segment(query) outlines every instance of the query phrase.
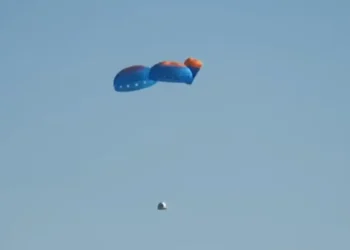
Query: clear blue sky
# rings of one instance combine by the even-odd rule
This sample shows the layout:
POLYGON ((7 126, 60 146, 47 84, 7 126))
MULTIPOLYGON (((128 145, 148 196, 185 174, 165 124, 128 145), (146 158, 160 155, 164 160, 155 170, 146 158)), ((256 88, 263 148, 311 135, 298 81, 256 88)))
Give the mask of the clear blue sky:
POLYGON ((350 250, 350 112, 350 64, 349 1, 311 1, 304 0, 246 1, 159 1, 65 0, 59 1, 37 0, 1 0, 0 5, 0 70, 0 200, 0 250, 137 250, 141 249, 198 250, 224 249, 229 250, 350 250), (189 56, 197 57, 205 63, 193 86, 162 83, 144 91, 127 94, 115 93, 112 86, 113 77, 121 68, 135 64, 151 65, 162 60, 182 61, 189 56), (157 212, 156 204, 164 199, 169 206, 168 212, 157 212))

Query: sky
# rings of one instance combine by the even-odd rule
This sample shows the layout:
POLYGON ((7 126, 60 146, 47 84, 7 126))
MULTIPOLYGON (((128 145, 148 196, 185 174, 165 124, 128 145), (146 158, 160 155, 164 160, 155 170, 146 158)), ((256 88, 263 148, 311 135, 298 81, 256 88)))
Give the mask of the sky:
POLYGON ((350 131, 350 70, 349 0, 301 0, 180 1, 72 0, 50 1, 46 0, 0 0, 0 250, 132 250, 141 249, 194 250, 231 249, 248 250, 350 250, 350 131), (189 55, 202 60, 204 65, 193 85, 162 83, 138 92, 118 93, 113 90, 113 77, 122 68, 136 64, 151 65, 164 60, 184 61, 189 55), (169 210, 156 211, 159 201, 167 202, 169 210))

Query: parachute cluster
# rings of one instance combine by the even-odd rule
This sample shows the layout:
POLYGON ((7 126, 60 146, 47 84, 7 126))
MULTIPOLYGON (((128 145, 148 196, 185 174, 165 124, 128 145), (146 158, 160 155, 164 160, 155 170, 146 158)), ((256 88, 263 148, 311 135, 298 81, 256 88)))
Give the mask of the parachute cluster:
POLYGON ((156 64, 151 67, 149 67, 142 65, 136 65, 125 68, 118 73, 115 77, 113 83, 115 91, 120 92, 128 92, 135 91, 147 88, 152 86, 159 82, 178 83, 183 83, 191 85, 200 70, 202 66, 202 62, 200 60, 190 57, 182 63, 173 61, 163 61, 156 64))

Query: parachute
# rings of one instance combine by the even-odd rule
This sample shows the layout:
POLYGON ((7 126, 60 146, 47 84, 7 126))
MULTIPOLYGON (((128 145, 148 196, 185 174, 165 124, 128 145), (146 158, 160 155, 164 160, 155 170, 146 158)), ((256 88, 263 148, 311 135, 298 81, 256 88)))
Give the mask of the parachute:
POLYGON ((167 82, 180 83, 185 83, 190 84, 192 81, 192 73, 190 69, 185 64, 172 61, 164 61, 159 63, 158 63, 151 67, 150 72, 149 78, 155 81, 167 82))
POLYGON ((135 65, 126 68, 122 70, 115 76, 113 84, 114 86, 115 91, 120 92, 128 92, 135 91, 147 88, 152 86, 157 83, 156 82, 149 79, 149 76, 150 68, 142 65, 135 65))
POLYGON ((200 70, 203 64, 201 61, 192 57, 190 57, 186 59, 184 63, 191 71, 192 73, 192 79, 191 84, 192 84, 196 76, 200 70))
POLYGON ((154 85, 158 82, 184 83, 190 85, 192 84, 195 78, 200 70, 202 66, 202 62, 200 60, 190 57, 182 63, 173 61, 163 61, 156 64, 151 67, 140 65, 136 65, 125 68, 118 73, 115 77, 113 83, 115 91, 120 92, 126 92, 137 91, 143 89, 148 88, 154 85))

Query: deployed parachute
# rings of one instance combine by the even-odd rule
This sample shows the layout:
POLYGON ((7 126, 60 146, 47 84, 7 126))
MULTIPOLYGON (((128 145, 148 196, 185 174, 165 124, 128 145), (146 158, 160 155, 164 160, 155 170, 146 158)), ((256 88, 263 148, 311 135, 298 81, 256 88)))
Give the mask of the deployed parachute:
POLYGON ((136 65, 128 67, 122 70, 115 76, 113 85, 116 92, 128 92, 135 91, 143 89, 150 87, 154 85, 158 82, 166 82, 181 83, 192 84, 196 76, 200 70, 202 66, 202 62, 195 58, 189 57, 182 63, 171 61, 166 61, 160 62, 151 67, 152 68, 141 65, 136 65))
POLYGON ((150 80, 149 77, 150 68, 142 65, 135 65, 126 68, 122 70, 115 76, 114 81, 114 87, 115 91, 120 92, 127 92, 139 90, 147 88, 152 86, 157 83, 155 82, 157 81, 150 80))
POLYGON ((192 57, 190 57, 186 59, 184 63, 191 71, 192 73, 192 79, 191 83, 193 82, 196 76, 200 70, 203 64, 201 61, 192 57))
POLYGON ((154 65, 150 70, 149 78, 154 81, 169 82, 180 83, 184 83, 191 84, 192 82, 193 76, 191 71, 189 67, 182 63, 171 61, 164 61, 154 65))

